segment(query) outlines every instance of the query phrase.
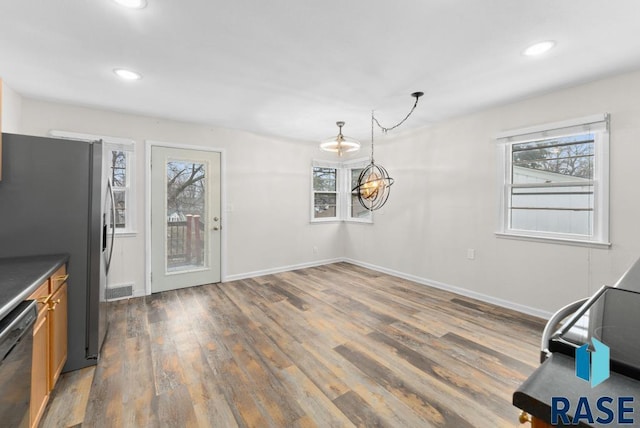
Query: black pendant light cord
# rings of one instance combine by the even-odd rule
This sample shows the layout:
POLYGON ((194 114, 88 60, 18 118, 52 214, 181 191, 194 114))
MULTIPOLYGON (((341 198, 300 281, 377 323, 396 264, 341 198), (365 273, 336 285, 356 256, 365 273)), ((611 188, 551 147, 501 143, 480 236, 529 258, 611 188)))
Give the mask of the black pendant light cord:
POLYGON ((372 113, 372 119, 383 132, 386 133, 398 127, 404 123, 411 115, 416 108, 420 97, 425 94, 422 92, 415 92, 410 95, 416 99, 413 106, 409 112, 400 122, 393 126, 388 128, 382 126, 372 113))
POLYGON ((415 92, 410 95, 415 98, 414 104, 408 113, 400 122, 393 126, 389 128, 383 127, 375 117, 374 112, 372 109, 371 140, 371 164, 374 164, 374 149, 373 145, 374 135, 374 123, 386 134, 387 132, 396 128, 403 124, 412 114, 416 108, 420 97, 425 94, 422 92, 415 92))
POLYGON ((371 120, 371 163, 361 171, 357 181, 357 185, 351 190, 356 194, 361 205, 367 210, 372 211, 379 209, 384 206, 389 196, 390 188, 394 183, 394 179, 390 177, 386 169, 380 165, 376 165, 374 159, 374 123, 385 133, 401 125, 406 121, 416 108, 419 98, 424 94, 421 92, 416 92, 410 95, 415 97, 414 105, 404 119, 394 126, 389 128, 383 127, 374 116, 375 111, 372 111, 371 120))

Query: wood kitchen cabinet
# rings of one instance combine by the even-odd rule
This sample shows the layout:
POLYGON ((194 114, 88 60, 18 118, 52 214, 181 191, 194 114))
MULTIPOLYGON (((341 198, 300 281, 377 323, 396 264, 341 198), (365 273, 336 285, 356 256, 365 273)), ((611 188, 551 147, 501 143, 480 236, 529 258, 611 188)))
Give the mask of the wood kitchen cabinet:
POLYGON ((54 292, 51 301, 49 316, 50 330, 49 329, 50 341, 50 353, 49 357, 50 365, 49 388, 52 390, 60 375, 67 358, 67 284, 64 283, 54 292))
POLYGON ((37 301, 38 317, 34 327, 31 393, 30 426, 36 428, 46 408, 50 394, 61 372, 67 357, 67 282, 66 265, 63 265, 28 298, 37 301))

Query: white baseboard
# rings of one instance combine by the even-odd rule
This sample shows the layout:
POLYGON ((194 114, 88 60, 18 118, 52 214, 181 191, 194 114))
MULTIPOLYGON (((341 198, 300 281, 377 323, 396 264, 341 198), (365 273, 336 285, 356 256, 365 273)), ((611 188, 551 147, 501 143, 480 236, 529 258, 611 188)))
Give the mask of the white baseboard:
MULTIPOLYGON (((325 265, 340 262, 345 262, 404 279, 428 286, 444 290, 492 304, 548 320, 553 314, 553 313, 495 297, 464 288, 452 285, 383 267, 360 261, 353 259, 340 257, 340 258, 327 259, 261 270, 237 274, 228 275, 222 279, 223 283, 300 269, 325 265)), ((130 297, 137 297, 145 295, 144 291, 134 290, 134 296, 130 297)))
POLYGON ((332 259, 327 259, 293 265, 284 266, 262 270, 232 275, 227 275, 221 282, 229 282, 244 279, 267 275, 271 274, 284 272, 306 268, 319 266, 334 263, 345 261, 345 258, 336 258, 332 259))
POLYGON ((146 294, 144 290, 134 290, 133 295, 132 294, 131 298, 139 297, 143 297, 147 295, 146 294))
POLYGON ((463 288, 428 279, 382 267, 368 263, 343 257, 342 261, 400 278, 408 280, 424 285, 448 291, 485 302, 548 320, 553 314, 553 313, 513 302, 463 288))

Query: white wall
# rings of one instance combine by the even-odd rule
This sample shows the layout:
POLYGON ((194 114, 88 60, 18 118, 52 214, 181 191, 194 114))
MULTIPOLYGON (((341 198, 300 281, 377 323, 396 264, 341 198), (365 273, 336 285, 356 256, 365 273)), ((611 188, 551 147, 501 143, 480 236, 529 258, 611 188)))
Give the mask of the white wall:
POLYGON ((2 132, 11 133, 20 133, 21 123, 22 97, 8 86, 4 80, 2 80, 2 110, 2 116, 1 120, 2 126, 2 132))
MULTIPOLYGON (((310 160, 323 157, 315 144, 270 138, 243 132, 23 99, 22 133, 46 136, 50 129, 56 129, 129 138, 136 140, 138 215, 139 234, 133 238, 121 238, 117 241, 114 283, 135 282, 136 294, 144 293, 144 139, 226 148, 227 202, 234 210, 227 214, 228 237, 227 274, 235 278, 261 271, 343 257, 427 282, 462 288, 464 292, 544 315, 569 302, 590 295, 603 284, 612 284, 636 258, 640 257, 640 199, 639 194, 640 170, 637 166, 640 155, 640 73, 631 73, 560 91, 439 123, 410 133, 376 138, 376 160, 386 167, 396 180, 388 204, 375 216, 375 225, 351 224, 309 224, 310 160), (611 249, 598 249, 497 238, 497 151, 494 136, 501 131, 600 113, 611 112, 611 249), (466 249, 474 249, 476 258, 468 261, 466 249), (312 246, 319 247, 319 255, 313 255, 312 246)), ((428 99, 419 108, 428 108, 428 99)))
POLYGON ((341 257, 344 251, 341 236, 342 224, 310 224, 309 220, 311 158, 321 156, 315 144, 264 137, 245 132, 118 113, 40 101, 24 98, 23 103, 23 126, 21 132, 30 135, 46 136, 53 129, 133 139, 136 143, 136 157, 137 233, 136 237, 118 237, 114 249, 114 260, 110 280, 113 285, 134 283, 135 296, 144 294, 145 240, 144 196, 145 192, 145 140, 149 140, 221 148, 225 149, 227 205, 233 210, 226 213, 227 255, 226 275, 235 278, 262 271, 314 263, 341 257), (318 254, 313 253, 313 246, 318 247, 318 254))
MULTIPOLYGON (((348 258, 421 279, 464 289, 469 292, 527 307, 534 313, 553 311, 565 304, 591 294, 603 284, 611 285, 640 255, 640 101, 640 73, 636 72, 591 83, 447 121, 391 139, 390 135, 376 143, 376 160, 386 167, 396 180, 387 204, 375 219, 373 228, 349 224, 346 228, 345 252, 348 258), (495 237, 499 202, 497 188, 497 151, 494 136, 502 131, 590 115, 611 112, 610 163, 610 224, 611 250, 503 239, 495 237), (467 260, 467 249, 475 249, 476 260, 467 260)), ((428 108, 428 96, 420 108, 428 108)))

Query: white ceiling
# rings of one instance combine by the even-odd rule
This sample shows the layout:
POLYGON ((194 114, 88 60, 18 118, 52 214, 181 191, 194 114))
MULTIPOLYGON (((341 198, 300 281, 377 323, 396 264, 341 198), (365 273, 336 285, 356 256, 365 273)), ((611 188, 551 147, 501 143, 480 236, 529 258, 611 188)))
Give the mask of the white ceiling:
POLYGON ((336 120, 345 120, 344 134, 366 140, 370 132, 370 111, 375 108, 382 125, 390 126, 403 117, 412 105, 411 91, 426 92, 414 116, 403 126, 404 130, 428 125, 434 121, 610 75, 640 68, 640 0, 386 0, 228 0, 151 0, 144 10, 127 10, 110 0, 0 0, 0 73, 9 87, 24 96, 250 131, 261 134, 312 141, 337 134, 336 120), (529 44, 550 38, 558 45, 545 56, 532 58, 520 54, 529 44), (142 72, 143 80, 123 83, 111 71, 118 66, 142 72))

